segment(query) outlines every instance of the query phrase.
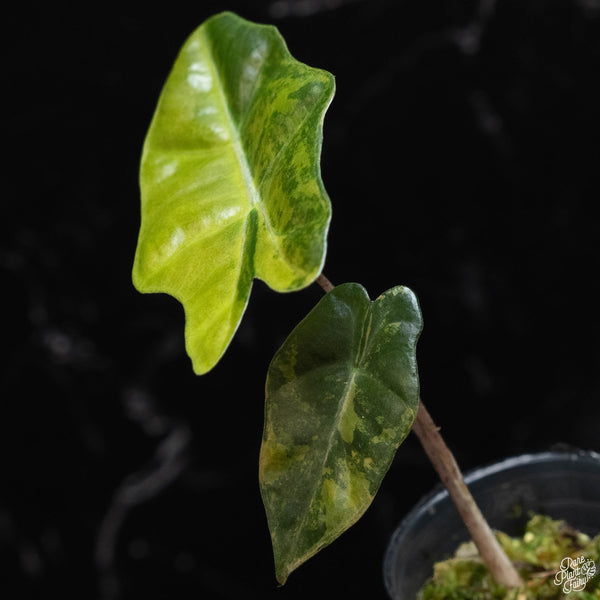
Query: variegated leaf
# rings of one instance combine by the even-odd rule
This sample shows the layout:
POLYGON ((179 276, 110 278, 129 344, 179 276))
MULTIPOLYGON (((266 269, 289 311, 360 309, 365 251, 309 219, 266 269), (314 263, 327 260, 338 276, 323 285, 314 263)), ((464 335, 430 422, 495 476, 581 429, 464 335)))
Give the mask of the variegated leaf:
POLYGON ((164 87, 144 145, 141 168, 142 219, 133 272, 133 282, 140 292, 167 292, 182 302, 186 317, 186 347, 196 373, 208 372, 222 356, 237 328, 247 304, 253 279, 258 276, 276 291, 293 291, 309 285, 322 270, 331 208, 321 180, 319 165, 324 114, 334 93, 334 79, 328 72, 308 67, 292 58, 281 36, 275 27, 253 24, 229 12, 211 17, 190 36, 182 49, 164 87))
POLYGON ((283 584, 290 572, 336 538, 360 518, 374 497, 398 447, 411 429, 418 407, 418 379, 415 351, 422 324, 417 299, 406 287, 394 287, 372 303, 362 285, 348 283, 337 287, 325 296, 294 330, 274 357, 267 374, 265 424, 260 459, 260 483, 273 543, 277 578, 283 584))

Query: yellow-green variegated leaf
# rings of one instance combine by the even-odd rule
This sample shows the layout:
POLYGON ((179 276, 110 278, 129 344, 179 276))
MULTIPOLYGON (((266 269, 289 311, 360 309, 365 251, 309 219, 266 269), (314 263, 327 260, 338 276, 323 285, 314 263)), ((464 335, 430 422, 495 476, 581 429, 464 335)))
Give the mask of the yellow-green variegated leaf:
POLYGON ((335 90, 332 75, 297 62, 289 53, 282 37, 274 27, 253 24, 231 13, 222 13, 207 20, 186 40, 164 87, 143 148, 140 178, 142 202, 141 226, 133 271, 134 284, 140 292, 167 292, 182 302, 186 317, 186 347, 197 373, 205 373, 217 363, 235 333, 246 306, 254 276, 260 278, 277 291, 291 291, 307 286, 319 275, 324 259, 331 206, 319 175, 323 117, 335 90))
POLYGON ((418 408, 418 379, 415 351, 422 324, 417 300, 408 288, 395 286, 372 303, 362 285, 347 283, 329 292, 294 330, 274 357, 267 374, 265 424, 260 459, 260 484, 272 538, 277 579, 283 584, 290 572, 331 542, 360 518, 372 501, 399 445, 410 431, 418 408))

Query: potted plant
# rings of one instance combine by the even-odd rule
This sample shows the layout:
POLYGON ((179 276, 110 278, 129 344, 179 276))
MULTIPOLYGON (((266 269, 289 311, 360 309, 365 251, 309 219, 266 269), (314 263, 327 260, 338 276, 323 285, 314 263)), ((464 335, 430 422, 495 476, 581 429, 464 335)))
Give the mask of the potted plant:
POLYGON ((221 13, 204 22, 186 41, 163 90, 145 142, 141 164, 142 218, 132 280, 140 292, 167 292, 184 305, 186 348, 196 373, 205 374, 220 360, 236 331, 248 303, 253 280, 259 277, 277 292, 292 292, 316 282, 326 294, 296 327, 273 358, 267 376, 264 432, 260 458, 260 485, 272 536, 277 579, 283 585, 291 572, 355 523, 369 506, 399 446, 411 430, 417 434, 453 500, 483 560, 500 586, 517 589, 523 581, 473 500, 455 461, 420 399, 415 347, 423 325, 418 302, 411 289, 396 285, 373 301, 359 283, 332 284, 323 273, 331 206, 319 173, 323 118, 335 91, 332 75, 294 61, 276 28, 249 23, 232 13, 221 13))
MULTIPOLYGON (((594 534, 600 531, 600 454, 566 449, 519 455, 465 473, 464 480, 485 517, 493 529, 515 537, 522 536, 533 514, 548 516, 563 522, 578 531, 594 534)), ((415 598, 425 582, 432 576, 432 565, 453 555, 459 546, 468 540, 468 534, 446 491, 440 485, 421 500, 402 521, 392 537, 384 561, 384 578, 387 591, 391 599, 415 598)), ((545 581, 538 576, 537 582, 546 584, 559 597, 564 582, 553 579, 560 570, 554 567, 555 573, 550 569, 536 568, 537 573, 545 576, 545 581)), ((543 553, 530 533, 531 540, 527 540, 528 549, 542 557, 543 553)), ((581 589, 591 590, 592 585, 585 581, 580 584, 581 589)), ((567 552, 561 548, 558 560, 562 561, 567 552)), ((574 530, 564 529, 570 537, 574 530)))

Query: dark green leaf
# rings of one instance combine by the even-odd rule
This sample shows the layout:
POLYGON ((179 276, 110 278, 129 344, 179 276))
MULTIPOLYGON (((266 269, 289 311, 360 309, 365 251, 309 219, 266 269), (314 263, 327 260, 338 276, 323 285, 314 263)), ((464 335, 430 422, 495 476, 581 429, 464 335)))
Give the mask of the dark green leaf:
POLYGON ((260 461, 260 484, 272 538, 278 580, 283 584, 290 572, 336 538, 360 518, 374 497, 399 445, 409 433, 418 408, 418 379, 415 351, 422 324, 417 299, 406 287, 394 287, 372 303, 362 285, 349 283, 339 286, 326 295, 290 335, 273 359, 268 372, 266 391, 265 425, 260 461))

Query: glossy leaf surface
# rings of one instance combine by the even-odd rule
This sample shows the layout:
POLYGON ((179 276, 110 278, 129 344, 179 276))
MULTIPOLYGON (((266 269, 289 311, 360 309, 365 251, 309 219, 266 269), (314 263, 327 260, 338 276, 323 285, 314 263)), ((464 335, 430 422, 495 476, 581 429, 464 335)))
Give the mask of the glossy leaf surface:
POLYGON ((292 291, 309 285, 321 271, 326 249, 326 236, 330 218, 330 203, 321 181, 319 165, 324 114, 334 93, 334 79, 329 73, 309 67, 293 59, 275 27, 253 24, 231 13, 221 13, 202 24, 185 43, 165 84, 144 145, 141 167, 142 220, 133 272, 134 285, 142 292, 167 292, 182 302, 186 316, 186 347, 197 373, 205 373, 216 364, 235 333, 248 301, 253 277, 259 277, 276 291, 292 291))
POLYGON ((277 579, 283 584, 290 572, 336 538, 360 518, 373 499, 398 447, 410 431, 417 412, 419 388, 415 352, 422 325, 417 299, 407 287, 394 287, 372 303, 362 285, 348 283, 337 287, 326 295, 290 335, 273 359, 268 372, 266 388, 265 426, 260 459, 260 483, 273 543, 277 579))

